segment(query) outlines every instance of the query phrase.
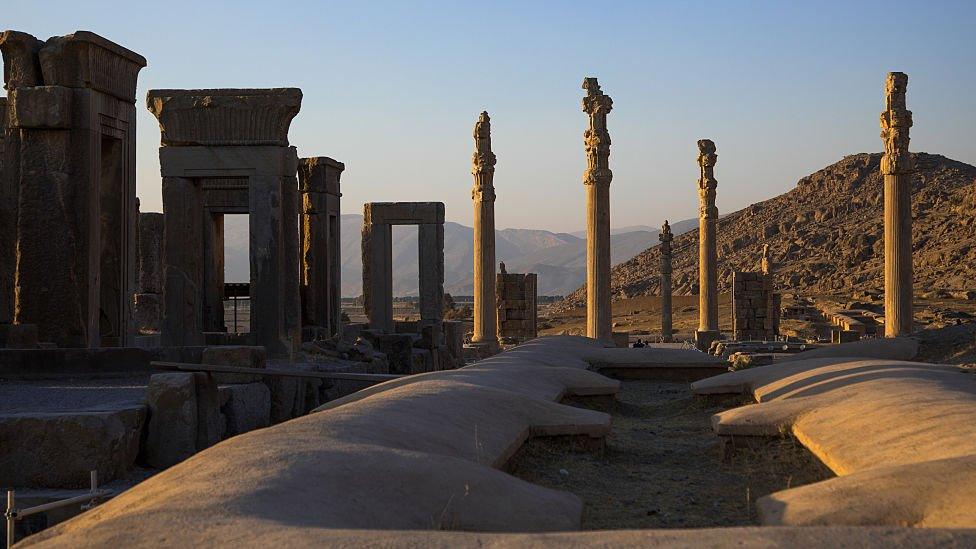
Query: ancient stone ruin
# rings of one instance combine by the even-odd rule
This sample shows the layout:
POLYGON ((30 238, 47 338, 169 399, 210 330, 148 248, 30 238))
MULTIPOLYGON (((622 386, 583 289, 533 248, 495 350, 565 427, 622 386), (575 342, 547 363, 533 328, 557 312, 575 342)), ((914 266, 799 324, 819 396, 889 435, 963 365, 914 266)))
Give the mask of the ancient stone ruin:
POLYGON ((674 236, 666 219, 659 235, 661 254, 661 336, 663 342, 671 342, 673 338, 672 293, 672 244, 674 236))
POLYGON ((62 347, 126 346, 132 344, 135 331, 131 310, 136 275, 135 100, 137 77, 147 61, 141 56, 93 33, 83 31, 42 41, 26 33, 6 30, 0 37, 0 47, 4 60, 4 82, 8 93, 4 132, 3 191, 0 234, 0 322, 36 326, 37 339, 62 347))
POLYGON ((299 167, 299 180, 302 204, 301 215, 301 279, 303 339, 315 339, 317 335, 332 337, 339 335, 341 328, 341 296, 340 177, 345 165, 328 157, 300 158, 299 167))
POLYGON ((884 177, 885 323, 885 335, 892 338, 912 333, 913 304, 911 179, 914 168, 909 152, 910 130, 912 123, 912 113, 906 107, 906 96, 908 76, 900 72, 892 72, 887 75, 886 88, 886 109, 881 114, 881 136, 884 143, 884 153, 881 164, 881 171, 884 177))
MULTIPOLYGON (((341 306, 340 180, 346 165, 325 156, 299 157, 287 134, 304 98, 299 88, 151 90, 146 103, 159 122, 163 213, 140 212, 135 193, 135 88, 145 58, 88 31, 39 41, 25 32, 0 33, 7 98, 0 100, 0 371, 0 487, 9 488, 4 524, 8 542, 100 547, 246 545, 579 546, 975 546, 976 380, 966 366, 925 362, 923 337, 849 340, 912 332, 912 289, 909 127, 904 73, 890 73, 883 115, 885 208, 885 316, 856 301, 788 308, 798 316, 822 316, 837 328, 838 347, 813 339, 767 346, 770 364, 729 361, 672 343, 633 349, 614 347, 610 286, 609 136, 605 122, 613 104, 594 78, 585 78, 587 234, 587 335, 539 336, 537 274, 495 272, 494 167, 489 115, 483 111, 474 129, 474 346, 492 351, 465 365, 463 322, 444 321, 445 205, 441 202, 367 202, 362 230, 363 298, 368 324, 344 321, 341 306), (229 330, 225 318, 224 217, 248 214, 250 330, 229 330), (419 319, 394 317, 392 242, 394 225, 418 226, 419 319)), ((699 144, 699 323, 694 342, 703 350, 719 337, 715 143, 702 139, 699 144)), ((738 340, 777 339, 780 311, 772 249, 764 247, 758 272, 732 272, 732 332, 738 340)), ((694 241, 678 244, 666 220, 660 234, 661 340, 673 340, 672 260, 694 241)), ((640 265, 656 278, 655 261, 640 265)))
POLYGON ((582 103, 584 112, 589 115, 589 128, 583 133, 587 164, 583 179, 586 190, 587 258, 587 337, 608 341, 612 339, 612 314, 610 290, 611 249, 609 188, 612 180, 612 172, 609 167, 609 159, 611 142, 606 122, 613 105, 612 99, 602 92, 596 78, 586 77, 582 86, 586 93, 582 103))
POLYGON ((301 324, 298 223, 299 207, 296 148, 289 146, 287 133, 290 122, 300 109, 302 94, 297 88, 276 89, 150 90, 147 101, 149 110, 158 118, 162 135, 160 153, 165 221, 165 313, 161 332, 163 345, 202 345, 206 340, 205 333, 225 333, 223 303, 223 218, 224 214, 249 214, 251 323, 249 343, 265 347, 270 356, 289 357, 299 348, 301 324))
POLYGON ((474 128, 475 150, 472 158, 474 182, 472 190, 472 200, 474 204, 473 284, 474 292, 474 323, 471 344, 487 347, 489 353, 498 346, 498 336, 496 330, 495 294, 496 290, 495 271, 495 238, 494 205, 496 196, 493 182, 496 160, 495 154, 491 150, 490 118, 487 112, 482 112, 474 128))
POLYGON ((164 285, 163 268, 164 251, 163 240, 165 232, 164 225, 164 217, 163 213, 148 212, 139 214, 137 229, 137 286, 133 304, 133 312, 136 328, 141 333, 159 333, 163 312, 163 301, 162 297, 164 285))
POLYGON ((524 274, 514 273, 507 273, 503 267, 498 274, 496 284, 498 295, 496 307, 497 315, 497 338, 507 344, 516 344, 536 338, 538 334, 537 305, 537 274, 531 273, 524 274))
POLYGON ((696 344, 699 350, 705 351, 720 336, 718 318, 717 257, 716 236, 716 225, 718 218, 718 210, 715 204, 717 181, 714 176, 714 167, 717 161, 716 146, 710 139, 698 140, 700 175, 698 183, 700 205, 699 212, 699 327, 695 334, 696 344))

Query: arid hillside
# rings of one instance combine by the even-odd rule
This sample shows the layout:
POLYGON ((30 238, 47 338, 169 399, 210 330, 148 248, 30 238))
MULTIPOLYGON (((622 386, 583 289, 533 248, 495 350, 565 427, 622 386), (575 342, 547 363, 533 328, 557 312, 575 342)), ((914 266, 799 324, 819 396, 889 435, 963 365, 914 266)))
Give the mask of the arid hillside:
MULTIPOLYGON (((763 244, 769 244, 777 268, 777 285, 780 290, 819 293, 867 291, 880 292, 883 285, 883 216, 882 177, 879 171, 881 153, 853 155, 799 180, 795 188, 781 195, 722 217, 718 222, 719 285, 722 293, 730 289, 732 269, 758 270, 763 244)), ((915 285, 918 292, 976 289, 976 197, 974 193, 976 167, 938 155, 915 153, 916 172, 913 182, 913 213, 915 285)), ((612 268, 612 294, 615 299, 659 294, 660 251, 657 245, 612 268)), ((698 293, 698 233, 697 229, 674 238, 673 285, 676 295, 698 293)), ((585 306, 585 286, 568 295, 563 304, 568 307, 585 306)), ((719 181, 718 202, 721 213, 722 185, 719 181)))

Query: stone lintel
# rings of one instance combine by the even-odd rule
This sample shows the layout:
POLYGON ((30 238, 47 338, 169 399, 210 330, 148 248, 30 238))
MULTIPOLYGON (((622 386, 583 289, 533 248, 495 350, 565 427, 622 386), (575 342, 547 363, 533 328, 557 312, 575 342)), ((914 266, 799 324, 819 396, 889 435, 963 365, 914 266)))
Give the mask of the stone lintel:
POLYGON ((326 193, 340 196, 340 177, 345 168, 343 163, 328 157, 299 158, 299 183, 301 192, 326 193))
POLYGON ((147 107, 159 121, 162 137, 162 146, 214 145, 227 146, 243 145, 248 146, 287 146, 290 123, 301 107, 302 93, 299 88, 274 88, 270 89, 207 89, 187 90, 167 89, 149 90, 147 97, 147 107))
POLYGON ((10 121, 11 127, 20 128, 51 129, 68 129, 72 127, 72 120, 71 109, 73 92, 70 88, 59 86, 38 86, 36 87, 22 87, 11 90, 13 110, 10 121))
POLYGON ((443 224, 445 217, 445 208, 443 202, 372 202, 364 204, 364 223, 373 224, 405 225, 438 224, 443 224))
POLYGON ((196 146, 186 147, 163 147, 159 149, 161 172, 162 177, 201 178, 232 178, 262 176, 294 176, 297 170, 297 150, 293 147, 269 146, 224 146, 218 147, 196 146))
POLYGON ((44 84, 80 88, 90 88, 108 94, 128 103, 135 104, 138 73, 147 63, 144 57, 107 39, 89 31, 77 31, 73 34, 49 38, 39 53, 39 61, 41 66, 44 84))

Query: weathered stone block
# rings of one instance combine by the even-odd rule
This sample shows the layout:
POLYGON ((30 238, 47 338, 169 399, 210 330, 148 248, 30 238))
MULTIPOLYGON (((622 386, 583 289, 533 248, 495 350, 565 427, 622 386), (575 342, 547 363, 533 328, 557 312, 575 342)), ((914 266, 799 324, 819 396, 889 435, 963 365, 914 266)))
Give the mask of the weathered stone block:
POLYGON ((58 86, 35 86, 15 89, 11 91, 11 100, 13 107, 10 123, 11 127, 22 128, 47 129, 66 129, 71 127, 72 119, 71 109, 73 90, 69 88, 58 86))
MULTIPOLYGON (((204 348, 201 360, 203 364, 207 364, 257 369, 265 369, 267 365, 267 354, 265 348, 260 346, 216 346, 204 348)), ((214 373, 217 384, 244 383, 262 382, 262 376, 245 374, 229 373, 214 373)))
POLYGON ((204 372, 193 372, 196 397, 197 415, 196 451, 200 451, 213 445, 221 440, 224 429, 223 421, 220 416, 220 402, 216 382, 211 374, 204 372))
POLYGON ((193 373, 166 373, 152 375, 147 391, 147 400, 149 412, 146 443, 144 450, 144 458, 147 464, 153 467, 165 468, 185 460, 197 451, 197 427, 198 413, 195 377, 193 373))
POLYGON ((287 134, 291 121, 301 108, 302 90, 295 88, 279 88, 275 89, 258 89, 150 90, 147 99, 147 107, 159 120, 162 133, 161 138, 163 146, 218 145, 233 146, 237 145, 258 146, 264 145, 288 146, 287 134))
POLYGON ((89 471, 97 469, 100 482, 107 482, 123 476, 131 469, 139 452, 140 436, 146 414, 144 406, 137 406, 114 410, 83 412, 65 412, 0 414, 0 439, 2 446, 0 453, 0 486, 24 486, 43 488, 85 488, 89 486, 89 471))
POLYGON ((266 384, 262 383, 249 383, 223 386, 218 388, 222 394, 221 401, 226 403, 221 405, 221 410, 226 419, 226 436, 232 436, 268 426, 270 422, 271 404, 271 393, 266 384))

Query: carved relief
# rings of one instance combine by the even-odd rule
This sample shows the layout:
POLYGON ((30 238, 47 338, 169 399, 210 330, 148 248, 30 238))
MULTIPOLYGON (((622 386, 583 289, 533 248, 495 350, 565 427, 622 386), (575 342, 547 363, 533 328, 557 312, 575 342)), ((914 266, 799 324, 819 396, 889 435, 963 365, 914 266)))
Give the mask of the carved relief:
POLYGON ((906 107, 906 95, 908 78, 905 73, 897 72, 892 72, 887 75, 886 88, 886 110, 882 112, 880 117, 881 133, 885 150, 881 163, 882 174, 887 175, 911 173, 914 168, 909 152, 909 132, 912 125, 912 113, 906 107))
POLYGON ((476 201, 495 201, 495 194, 493 183, 493 177, 496 161, 496 155, 491 151, 490 118, 487 112, 482 112, 475 126, 473 135, 475 140, 475 151, 472 158, 472 171, 475 181, 472 191, 472 199, 476 201))
POLYGON ((612 110, 612 99, 602 92, 596 78, 585 78, 582 87, 587 93, 582 102, 582 110, 589 114, 589 127, 584 133, 584 145, 588 165, 583 178, 584 185, 600 184, 609 185, 612 179, 612 172, 609 168, 609 160, 611 140, 606 125, 607 114, 612 110))
POLYGON ((700 216, 707 219, 718 219, 718 211, 715 205, 717 182, 714 176, 714 167, 717 162, 716 146, 713 141, 706 139, 698 140, 699 155, 698 156, 698 162, 700 166, 699 192, 700 200, 700 216))

